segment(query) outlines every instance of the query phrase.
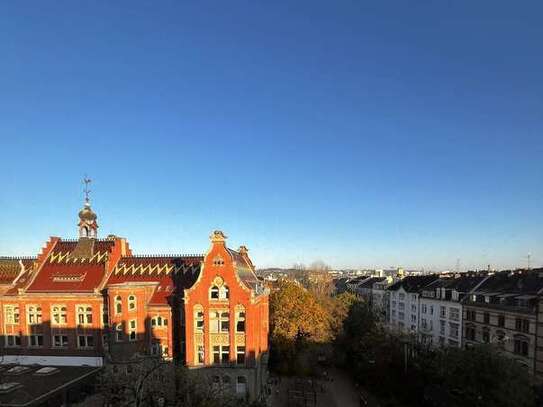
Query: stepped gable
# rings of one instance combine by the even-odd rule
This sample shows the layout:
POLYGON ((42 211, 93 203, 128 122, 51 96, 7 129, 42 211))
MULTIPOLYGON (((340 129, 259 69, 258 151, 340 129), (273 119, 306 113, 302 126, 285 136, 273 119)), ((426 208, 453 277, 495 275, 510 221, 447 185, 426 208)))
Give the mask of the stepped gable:
POLYGON ((28 292, 92 292, 99 286, 105 275, 106 262, 116 241, 110 239, 104 240, 82 238, 78 240, 59 240, 47 257, 37 275, 26 290, 28 292))
MULTIPOLYGON (((260 283, 254 271, 254 267, 248 258, 241 253, 237 251, 227 248, 227 250, 231 256, 234 263, 234 268, 236 273, 238 277, 244 285, 248 288, 252 290, 257 290, 260 283)), ((241 249, 247 250, 243 246, 241 249)))
POLYGON ((156 255, 140 256, 136 255, 121 258, 108 279, 107 285, 120 285, 130 283, 156 283, 156 286, 148 305, 168 305, 168 298, 175 294, 183 295, 183 290, 191 287, 199 276, 203 255, 156 255))

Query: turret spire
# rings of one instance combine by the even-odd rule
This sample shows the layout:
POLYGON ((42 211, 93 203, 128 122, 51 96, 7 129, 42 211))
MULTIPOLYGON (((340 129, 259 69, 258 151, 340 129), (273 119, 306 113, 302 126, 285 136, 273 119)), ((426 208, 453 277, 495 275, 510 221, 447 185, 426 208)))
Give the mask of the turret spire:
POLYGON ((85 201, 83 209, 79 212, 79 216, 80 220, 78 225, 79 229, 79 238, 97 238, 97 230, 98 226, 96 220, 97 216, 92 210, 90 204, 89 193, 91 192, 89 188, 89 184, 91 183, 91 179, 85 176, 83 181, 85 185, 84 189, 85 197, 85 201))

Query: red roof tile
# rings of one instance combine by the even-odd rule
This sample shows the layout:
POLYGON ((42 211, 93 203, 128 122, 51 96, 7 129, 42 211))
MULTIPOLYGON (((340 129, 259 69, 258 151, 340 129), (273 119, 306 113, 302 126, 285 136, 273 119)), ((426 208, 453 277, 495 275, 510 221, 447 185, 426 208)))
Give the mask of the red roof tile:
POLYGON ((191 287, 196 280, 199 274, 201 261, 203 261, 203 256, 132 256, 128 257, 123 257, 118 263, 108 280, 107 285, 120 284, 131 282, 155 282, 157 286, 149 302, 150 305, 167 305, 169 297, 174 294, 182 293, 183 289, 191 287))

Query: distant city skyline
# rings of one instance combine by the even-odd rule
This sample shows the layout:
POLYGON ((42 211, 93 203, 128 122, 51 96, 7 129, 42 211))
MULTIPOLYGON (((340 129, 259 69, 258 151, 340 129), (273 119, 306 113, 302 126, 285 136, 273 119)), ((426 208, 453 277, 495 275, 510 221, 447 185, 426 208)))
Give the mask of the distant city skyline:
POLYGON ((376 4, 313 2, 218 2, 207 5, 171 2, 155 5, 121 2, 97 4, 28 4, 17 2, 0 4, 0 25, 2 29, 0 76, 0 255, 36 255, 49 236, 77 237, 77 214, 84 201, 82 178, 87 174, 92 180, 91 203, 98 216, 100 238, 111 233, 126 237, 136 253, 206 252, 210 231, 221 228, 229 237, 231 247, 246 244, 258 268, 323 261, 335 268, 386 268, 392 265, 415 269, 454 270, 458 258, 462 269, 526 267, 529 252, 532 267, 543 266, 543 101, 542 2, 527 2, 521 8, 494 2, 461 2, 434 4, 376 4))

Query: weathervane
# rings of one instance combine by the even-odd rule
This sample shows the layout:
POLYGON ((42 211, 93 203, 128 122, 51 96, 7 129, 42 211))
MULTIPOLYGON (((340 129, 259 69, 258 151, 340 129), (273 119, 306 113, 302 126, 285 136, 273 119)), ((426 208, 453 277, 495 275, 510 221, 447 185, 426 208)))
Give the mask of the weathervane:
POLYGON ((89 184, 93 181, 85 175, 83 181, 85 185, 84 191, 85 195, 85 202, 88 203, 89 203, 89 194, 91 191, 89 188, 89 184))

